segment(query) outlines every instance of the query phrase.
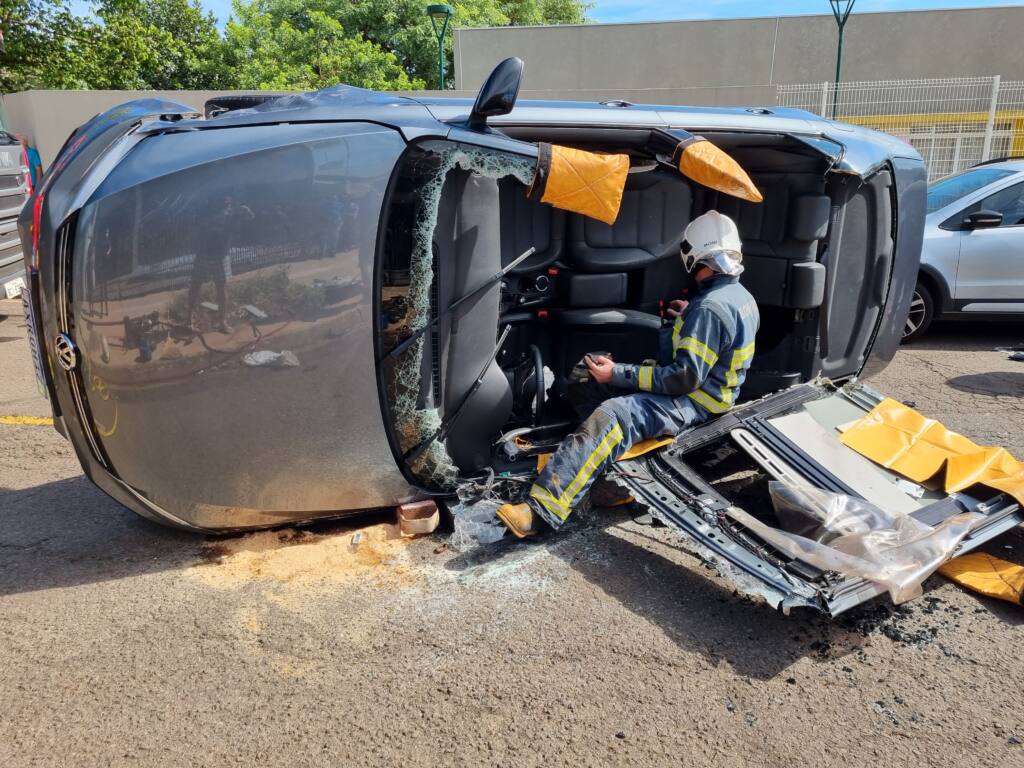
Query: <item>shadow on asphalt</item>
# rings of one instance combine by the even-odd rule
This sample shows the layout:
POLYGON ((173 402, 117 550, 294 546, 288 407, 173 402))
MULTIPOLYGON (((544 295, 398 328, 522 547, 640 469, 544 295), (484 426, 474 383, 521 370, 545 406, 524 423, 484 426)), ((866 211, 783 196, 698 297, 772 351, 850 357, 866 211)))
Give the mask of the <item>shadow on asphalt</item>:
POLYGON ((196 535, 161 527, 136 515, 105 495, 82 475, 20 490, 0 488, 0 594, 14 594, 52 588, 75 586, 186 567, 195 562, 204 539, 196 535))
POLYGON ((1024 363, 1021 363, 1021 372, 1014 372, 996 371, 978 374, 967 374, 947 379, 947 385, 954 388, 971 394, 990 395, 1004 395, 1019 396, 1024 395, 1024 363))
POLYGON ((996 321, 951 321, 937 322, 919 339, 901 347, 907 350, 938 350, 961 349, 967 351, 989 351, 999 347, 1011 347, 1024 346, 1024 322, 1000 320, 996 321))
POLYGON ((472 550, 449 561, 447 568, 464 573, 478 568, 513 566, 518 559, 525 559, 538 546, 567 563, 573 570, 628 610, 656 624, 679 646, 702 654, 711 665, 727 662, 737 673, 760 679, 776 678, 799 658, 825 654, 834 659, 857 651, 863 642, 863 636, 811 610, 795 611, 787 617, 762 604, 743 597, 714 579, 714 570, 707 565, 707 577, 658 553, 656 549, 687 551, 682 547, 631 527, 628 537, 650 540, 650 548, 626 539, 615 527, 630 518, 619 511, 599 511, 600 519, 558 534, 548 533, 524 542, 507 540, 472 550))

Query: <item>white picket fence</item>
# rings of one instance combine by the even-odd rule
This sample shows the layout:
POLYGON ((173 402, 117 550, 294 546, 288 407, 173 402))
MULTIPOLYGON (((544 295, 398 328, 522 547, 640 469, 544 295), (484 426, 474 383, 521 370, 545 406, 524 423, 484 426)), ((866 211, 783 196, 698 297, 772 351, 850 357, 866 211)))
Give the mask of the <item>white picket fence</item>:
POLYGON ((780 85, 777 90, 777 105, 805 109, 819 115, 874 128, 908 140, 926 160, 930 180, 938 179, 989 159, 1024 154, 1024 81, 1005 82, 998 76, 983 77, 847 82, 836 85, 832 82, 780 85))

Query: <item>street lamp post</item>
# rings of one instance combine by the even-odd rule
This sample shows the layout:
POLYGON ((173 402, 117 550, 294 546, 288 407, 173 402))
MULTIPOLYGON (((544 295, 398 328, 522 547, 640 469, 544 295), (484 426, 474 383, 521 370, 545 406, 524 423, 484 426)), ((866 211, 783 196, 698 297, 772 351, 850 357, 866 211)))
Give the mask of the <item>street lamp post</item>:
POLYGON ((838 89, 840 80, 844 30, 846 24, 856 0, 829 0, 838 28, 838 36, 835 78, 833 92, 832 119, 836 119, 838 102, 838 89))
POLYGON ((427 6, 426 12, 431 19, 431 23, 438 43, 438 64, 439 86, 440 90, 445 90, 444 59, 444 38, 451 18, 454 12, 453 6, 446 4, 432 4, 427 6))

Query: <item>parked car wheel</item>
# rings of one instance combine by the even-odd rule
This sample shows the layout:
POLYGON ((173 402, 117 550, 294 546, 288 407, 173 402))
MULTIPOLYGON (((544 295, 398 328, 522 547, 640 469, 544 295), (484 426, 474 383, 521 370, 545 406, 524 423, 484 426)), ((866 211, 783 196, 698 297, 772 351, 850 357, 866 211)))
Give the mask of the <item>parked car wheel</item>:
POLYGON ((902 342, 906 343, 917 339, 928 329, 934 317, 934 300, 928 288, 919 283, 915 287, 908 316, 902 336, 902 342))

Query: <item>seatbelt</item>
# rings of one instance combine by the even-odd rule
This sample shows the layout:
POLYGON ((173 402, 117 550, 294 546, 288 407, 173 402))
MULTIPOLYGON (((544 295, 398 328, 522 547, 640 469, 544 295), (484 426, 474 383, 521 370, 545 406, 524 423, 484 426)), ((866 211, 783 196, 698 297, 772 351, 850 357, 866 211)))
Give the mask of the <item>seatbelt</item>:
POLYGON ((511 330, 511 325, 506 325, 493 351, 489 356, 475 381, 453 410, 443 418, 441 424, 435 432, 410 450, 402 457, 406 463, 412 463, 437 439, 447 439, 448 433, 455 424, 473 394, 479 389, 490 367, 500 352, 511 330))
POLYGON ((411 346, 415 341, 449 315, 459 306, 482 291, 490 287, 503 278, 512 270, 536 252, 536 248, 531 246, 529 249, 478 286, 451 303, 446 310, 428 323, 387 353, 382 360, 398 356, 411 346))

